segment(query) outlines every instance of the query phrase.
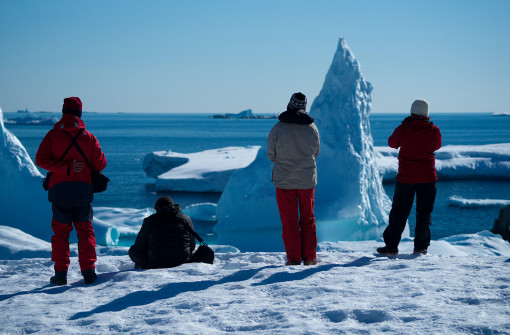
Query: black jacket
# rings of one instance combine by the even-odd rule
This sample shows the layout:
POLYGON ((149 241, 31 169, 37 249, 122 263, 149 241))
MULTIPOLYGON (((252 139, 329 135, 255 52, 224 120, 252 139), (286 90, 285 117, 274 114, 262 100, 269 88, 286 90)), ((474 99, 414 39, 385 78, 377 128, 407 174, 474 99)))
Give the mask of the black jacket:
POLYGON ((145 219, 139 232, 134 245, 129 250, 129 256, 138 268, 150 269, 153 268, 166 268, 178 266, 188 261, 195 248, 195 238, 183 225, 187 225, 193 229, 193 225, 191 219, 186 215, 180 211, 180 206, 176 204, 169 208, 161 210, 145 219))

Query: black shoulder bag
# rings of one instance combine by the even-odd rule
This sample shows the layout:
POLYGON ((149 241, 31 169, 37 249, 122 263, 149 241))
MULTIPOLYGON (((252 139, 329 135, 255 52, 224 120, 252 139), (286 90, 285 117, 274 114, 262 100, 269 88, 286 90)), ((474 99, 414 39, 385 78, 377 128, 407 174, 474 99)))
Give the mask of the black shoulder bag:
MULTIPOLYGON (((74 139, 71 136, 72 141, 61 156, 57 161, 61 161, 66 155, 69 151, 78 137, 83 133, 83 129, 80 129, 74 139)), ((47 172, 46 177, 43 179, 42 184, 43 188, 47 191, 49 189, 49 185, 50 179, 53 173, 51 172, 47 172)), ((70 136, 70 135, 66 132, 67 135, 70 136)))
POLYGON ((74 145, 82 156, 88 166, 91 170, 91 175, 93 190, 94 193, 99 193, 104 191, 107 189, 107 185, 110 179, 104 175, 101 171, 95 170, 90 163, 84 152, 78 144, 77 141, 78 135, 74 139, 69 133, 65 132, 72 141, 71 146, 74 145))
POLYGON ((193 253, 188 262, 200 262, 204 263, 213 264, 214 260, 214 252, 193 229, 186 223, 184 223, 185 228, 201 243, 197 250, 193 253))

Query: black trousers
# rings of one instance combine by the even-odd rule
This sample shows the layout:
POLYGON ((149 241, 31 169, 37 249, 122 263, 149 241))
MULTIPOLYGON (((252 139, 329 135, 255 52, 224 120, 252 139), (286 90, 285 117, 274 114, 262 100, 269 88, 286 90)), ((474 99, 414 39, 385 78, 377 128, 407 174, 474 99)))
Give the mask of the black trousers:
POLYGON ((402 233, 404 231, 406 223, 411 211, 415 195, 416 193, 416 223, 414 245, 415 250, 427 249, 430 244, 431 234, 430 235, 431 216, 436 196, 436 183, 424 183, 410 184, 402 183, 397 181, 394 194, 392 206, 389 217, 389 226, 384 230, 383 236, 386 246, 393 248, 397 248, 400 242, 402 233))

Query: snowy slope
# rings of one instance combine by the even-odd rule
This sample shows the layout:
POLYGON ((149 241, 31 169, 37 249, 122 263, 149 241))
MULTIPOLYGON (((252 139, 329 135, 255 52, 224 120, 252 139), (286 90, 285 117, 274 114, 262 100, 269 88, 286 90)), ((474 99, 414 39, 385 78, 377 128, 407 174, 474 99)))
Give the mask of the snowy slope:
MULTIPOLYGON (((416 257, 406 254, 390 258, 374 256, 373 251, 380 243, 374 241, 322 243, 318 255, 321 264, 310 267, 300 266, 284 267, 285 253, 274 252, 242 253, 217 253, 215 264, 187 264, 173 269, 135 270, 127 255, 127 248, 98 247, 98 282, 85 286, 80 276, 76 257, 72 257, 68 286, 49 286, 48 280, 52 273, 52 263, 48 257, 0 261, 0 309, 2 313, 1 334, 37 333, 44 334, 93 334, 106 333, 167 334, 381 334, 510 334, 510 244, 487 232, 477 234, 456 236, 432 242, 429 255, 416 257)), ((402 252, 411 252, 413 242, 407 238, 401 245, 402 252)))

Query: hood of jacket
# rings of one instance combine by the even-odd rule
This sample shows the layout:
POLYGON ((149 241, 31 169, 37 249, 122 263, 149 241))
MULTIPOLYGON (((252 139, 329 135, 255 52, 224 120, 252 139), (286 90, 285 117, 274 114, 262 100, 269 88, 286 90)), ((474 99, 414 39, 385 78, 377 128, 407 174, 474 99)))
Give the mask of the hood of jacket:
POLYGON ((415 115, 413 115, 406 117, 402 122, 402 124, 407 126, 418 130, 421 129, 427 129, 432 128, 434 124, 430 121, 430 117, 427 117, 415 115))
POLYGON ((78 117, 71 114, 63 114, 61 119, 55 124, 53 128, 56 129, 73 130, 85 129, 85 123, 79 118, 78 117))
POLYGON ((170 215, 174 216, 181 212, 181 208, 179 204, 175 204, 173 205, 161 208, 158 209, 156 213, 159 214, 170 215))
POLYGON ((287 123, 299 124, 304 125, 308 125, 314 122, 314 121, 315 120, 302 110, 287 110, 279 115, 278 119, 282 122, 287 123))

